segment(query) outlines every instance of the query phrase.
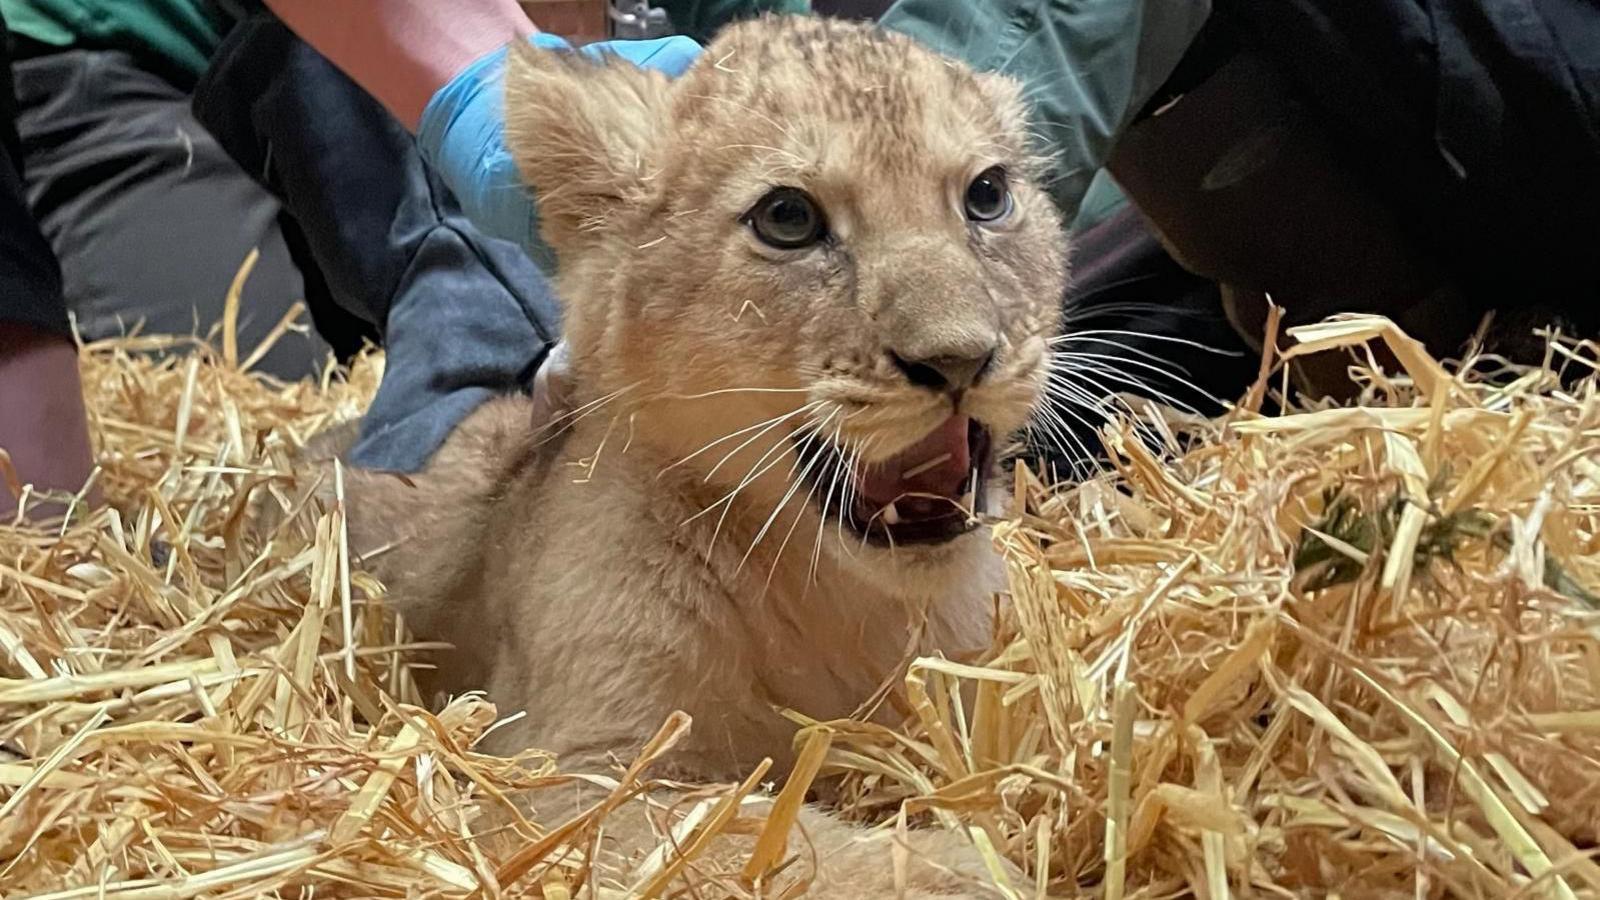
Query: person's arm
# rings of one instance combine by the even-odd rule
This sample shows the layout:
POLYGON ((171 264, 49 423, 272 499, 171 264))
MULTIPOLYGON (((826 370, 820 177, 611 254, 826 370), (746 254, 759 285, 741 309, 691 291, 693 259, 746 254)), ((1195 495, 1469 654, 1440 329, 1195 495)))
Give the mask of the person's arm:
MULTIPOLYGON (((6 450, 21 482, 39 489, 79 491, 92 470, 93 462, 78 366, 77 348, 70 338, 24 325, 0 322, 0 447, 6 450)), ((0 478, 0 516, 8 517, 15 511, 15 497, 0 478)))
MULTIPOLYGON (((514 39, 531 40, 549 49, 572 49, 558 36, 538 32, 514 0, 264 0, 275 15, 393 113, 402 124, 417 135, 419 153, 446 183, 468 217, 486 234, 523 245, 546 270, 554 263, 548 250, 539 242, 535 204, 504 144, 502 75, 506 49, 514 39)), ((692 40, 682 36, 655 40, 602 42, 581 48, 583 53, 605 53, 676 77, 693 61, 701 48, 692 40)), ((760 0, 767 3, 795 3, 801 0, 760 0)))
POLYGON ((415 132, 429 101, 469 65, 516 38, 526 38, 537 31, 516 0, 327 0, 265 0, 266 5, 290 28, 382 103, 407 128, 415 132))

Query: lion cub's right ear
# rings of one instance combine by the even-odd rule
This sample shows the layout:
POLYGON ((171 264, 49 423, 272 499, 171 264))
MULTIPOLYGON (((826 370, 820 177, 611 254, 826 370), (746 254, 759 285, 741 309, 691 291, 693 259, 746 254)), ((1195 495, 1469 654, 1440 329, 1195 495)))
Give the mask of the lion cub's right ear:
POLYGON ((576 247, 583 231, 603 228, 614 209, 641 198, 645 181, 643 159, 658 133, 670 87, 666 76, 612 56, 597 59, 585 53, 544 49, 518 40, 509 55, 506 74, 506 142, 522 174, 536 194, 542 236, 559 255, 576 247))

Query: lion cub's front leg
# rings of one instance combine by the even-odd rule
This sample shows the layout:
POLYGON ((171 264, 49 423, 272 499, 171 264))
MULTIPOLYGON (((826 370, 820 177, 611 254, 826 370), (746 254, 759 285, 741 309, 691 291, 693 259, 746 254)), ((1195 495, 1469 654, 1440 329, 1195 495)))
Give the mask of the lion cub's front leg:
MULTIPOLYGON (((890 831, 865 829, 812 807, 804 809, 798 823, 817 853, 817 876, 809 895, 821 898, 997 898, 982 858, 965 835, 940 829, 919 829, 906 832, 903 837, 890 831), (904 881, 896 872, 894 862, 897 850, 902 848, 905 859, 904 881)), ((791 852, 805 850, 791 838, 791 852)))

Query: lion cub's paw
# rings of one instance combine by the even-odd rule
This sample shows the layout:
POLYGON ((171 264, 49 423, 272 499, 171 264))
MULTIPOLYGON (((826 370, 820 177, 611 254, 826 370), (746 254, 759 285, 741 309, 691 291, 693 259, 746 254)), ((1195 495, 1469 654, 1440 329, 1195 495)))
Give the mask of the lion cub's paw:
MULTIPOLYGON (((803 811, 800 821, 816 852, 817 870, 812 887, 805 896, 831 900, 863 900, 892 897, 956 900, 990 900, 1002 896, 994 884, 982 857, 964 834, 935 829, 909 831, 903 838, 886 831, 870 831, 845 822, 814 808, 803 811), (903 840, 906 860, 903 876, 896 876, 894 858, 903 840)), ((1007 877, 1016 884, 1021 874, 1007 864, 1007 877)))

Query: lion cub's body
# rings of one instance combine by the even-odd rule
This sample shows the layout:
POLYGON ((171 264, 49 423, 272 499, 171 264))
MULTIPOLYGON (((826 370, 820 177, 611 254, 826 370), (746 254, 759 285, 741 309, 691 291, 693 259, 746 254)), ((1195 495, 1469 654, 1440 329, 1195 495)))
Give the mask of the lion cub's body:
MULTIPOLYGON (((794 729, 782 709, 821 719, 847 716, 873 699, 912 654, 960 655, 987 649, 1002 572, 988 533, 942 505, 998 509, 1006 479, 994 477, 990 446, 1024 426, 1045 383, 1066 269, 1059 223, 1030 154, 1019 88, 863 26, 802 18, 730 27, 677 82, 623 65, 533 50, 514 53, 507 75, 508 139, 539 199, 542 232, 558 254, 570 369, 559 373, 569 413, 535 427, 530 400, 500 399, 474 413, 415 478, 356 472, 347 480, 352 537, 420 638, 456 645, 435 657, 434 689, 483 691, 518 722, 492 735, 497 747, 530 745, 559 753, 564 769, 596 771, 628 760, 676 709, 692 715, 692 733, 654 772, 683 780, 741 778, 766 756, 787 767, 794 729), (805 229, 801 240, 778 239, 771 228, 805 229)), ((822 853, 821 896, 885 898, 897 890, 886 847, 811 811, 803 820, 822 853)), ((983 896, 966 876, 914 865, 906 896, 983 896)), ((920 833, 915 850, 969 875, 983 868, 957 835, 920 833)))
POLYGON ((775 710, 786 707, 821 720, 848 716, 878 691, 910 652, 970 653, 986 649, 999 573, 994 565, 941 592, 889 592, 824 559, 813 576, 809 553, 776 558, 770 547, 743 558, 761 522, 731 515, 711 544, 719 519, 713 514, 682 524, 719 497, 691 474, 656 476, 669 462, 637 449, 594 452, 607 426, 600 416, 551 441, 530 427, 527 401, 507 398, 487 404, 465 422, 425 472, 405 482, 391 475, 351 475, 353 544, 358 550, 389 546, 368 565, 394 592, 394 603, 421 637, 453 643, 461 652, 435 654, 439 672, 424 683, 457 690, 477 688, 523 718, 489 736, 501 750, 533 746, 559 754, 565 766, 594 772, 629 758, 677 708, 694 718, 691 735, 664 763, 676 776, 720 780, 741 778, 762 757, 772 757, 781 771, 789 760, 794 727, 775 710))

